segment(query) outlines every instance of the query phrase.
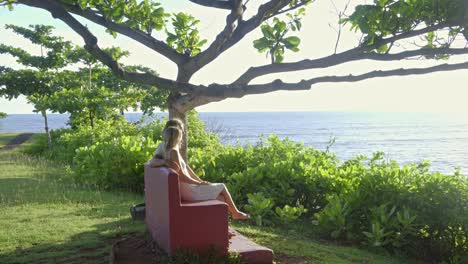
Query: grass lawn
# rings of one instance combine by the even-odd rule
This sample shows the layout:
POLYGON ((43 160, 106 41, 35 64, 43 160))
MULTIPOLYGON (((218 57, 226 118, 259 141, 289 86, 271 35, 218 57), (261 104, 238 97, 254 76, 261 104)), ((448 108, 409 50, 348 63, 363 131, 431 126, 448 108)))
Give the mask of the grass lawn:
POLYGON ((129 217, 129 205, 142 202, 142 196, 133 194, 120 192, 106 192, 77 186, 62 179, 65 172, 64 167, 47 161, 24 155, 16 151, 0 151, 0 263, 109 263, 110 247, 114 239, 124 234, 144 232, 143 222, 133 222, 129 217))
MULTIPOLYGON (((0 151, 0 263, 109 263, 110 246, 116 238, 132 233, 143 233, 145 229, 142 222, 133 222, 129 216, 129 205, 143 201, 142 195, 120 192, 108 192, 77 186, 66 179, 65 166, 41 159, 22 154, 17 150, 0 151)), ((411 263, 394 257, 376 254, 352 247, 339 246, 312 238, 297 228, 285 229, 260 228, 238 223, 233 226, 245 235, 262 244, 273 249, 281 261, 276 263, 411 263)), ((9 135, 0 135, 0 142, 4 142, 9 135)))

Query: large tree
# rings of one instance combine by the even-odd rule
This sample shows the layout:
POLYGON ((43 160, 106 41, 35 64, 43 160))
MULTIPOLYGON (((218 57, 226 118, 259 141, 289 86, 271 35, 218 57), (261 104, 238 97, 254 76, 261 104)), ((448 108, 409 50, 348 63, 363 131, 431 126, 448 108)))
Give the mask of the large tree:
MULTIPOLYGON (((89 53, 81 47, 74 46, 72 43, 52 34, 53 27, 41 25, 32 25, 27 28, 13 25, 6 25, 6 29, 11 30, 40 48, 40 55, 34 55, 23 49, 8 45, 0 44, 0 54, 7 54, 13 56, 20 65, 20 70, 0 65, 0 97, 4 97, 10 100, 22 95, 35 107, 34 111, 42 114, 49 146, 52 142, 48 124, 47 111, 70 114, 70 126, 75 127, 88 124, 94 128, 94 123, 96 119, 106 120, 119 118, 130 108, 136 109, 139 107, 147 113, 152 111, 154 107, 163 107, 168 94, 161 91, 155 91, 152 86, 138 84, 119 79, 109 68, 104 66, 89 53)), ((109 48, 104 50, 116 60, 130 54, 117 48, 109 48)), ((124 66, 132 70, 149 71, 151 70, 140 66, 124 66)))
POLYGON ((266 1, 232 0, 190 0, 191 2, 227 13, 224 27, 207 47, 203 48, 206 41, 200 39, 196 25, 198 21, 188 14, 182 13, 174 14, 171 19, 172 27, 165 27, 168 15, 157 1, 146 0, 1 0, 0 4, 8 5, 11 9, 17 3, 49 11, 54 18, 61 20, 82 37, 89 52, 121 78, 130 82, 151 85, 170 92, 167 102, 170 117, 177 117, 185 120, 186 112, 198 106, 228 98, 237 98, 252 94, 259 94, 282 90, 307 90, 317 83, 332 82, 353 82, 376 77, 414 75, 468 68, 468 62, 445 64, 422 68, 413 68, 373 71, 357 75, 321 76, 290 83, 282 81, 280 77, 271 82, 252 84, 255 79, 267 75, 278 75, 287 72, 333 67, 349 62, 362 60, 395 61, 409 58, 422 57, 430 59, 446 59, 449 55, 468 54, 468 48, 453 46, 456 39, 468 39, 468 0, 375 0, 371 3, 357 6, 351 16, 342 16, 340 23, 362 33, 362 37, 355 47, 345 51, 318 58, 307 58, 294 62, 284 62, 285 50, 298 51, 300 40, 292 32, 301 29, 301 18, 304 14, 302 7, 315 2, 311 0, 270 0, 266 1), (99 46, 98 38, 76 17, 78 16, 105 27, 110 34, 122 34, 146 46, 174 63, 178 70, 176 79, 170 79, 147 72, 133 71, 125 68, 99 46), (246 70, 232 82, 223 84, 197 85, 190 82, 194 74, 241 41, 247 35, 258 28, 262 31, 263 37, 254 42, 254 47, 261 52, 268 52, 271 58, 270 64, 254 67, 246 66, 246 70), (402 41, 415 37, 425 38, 425 43, 406 50, 396 49, 402 41), (155 32, 164 30, 168 34, 166 39, 158 38, 155 32), (247 16, 246 10, 254 9, 252 16, 247 16))

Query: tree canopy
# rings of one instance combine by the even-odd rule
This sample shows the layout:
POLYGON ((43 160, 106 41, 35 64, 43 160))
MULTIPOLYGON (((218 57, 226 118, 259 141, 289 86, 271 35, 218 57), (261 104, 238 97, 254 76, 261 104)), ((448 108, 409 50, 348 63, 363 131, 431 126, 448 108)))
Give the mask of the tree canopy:
MULTIPOLYGON (((39 46, 41 50, 41 55, 33 55, 21 48, 0 44, 0 54, 8 54, 15 58, 17 62, 23 66, 21 69, 14 69, 0 65, 0 97, 11 99, 24 95, 35 108, 34 112, 40 112, 44 117, 46 125, 46 130, 48 134, 46 111, 65 113, 70 113, 70 125, 75 126, 82 124, 89 124, 94 127, 94 119, 108 120, 122 114, 130 108, 135 109, 139 107, 146 112, 151 112, 156 107, 162 107, 167 96, 162 89, 155 91, 153 86, 136 84, 119 79, 83 48, 75 46, 70 42, 52 34, 53 26, 33 25, 27 28, 6 24, 6 28, 39 46), (68 66, 73 66, 71 71, 68 66)), ((104 50, 116 60, 128 55, 129 52, 113 47, 104 50)), ((124 66, 130 69, 150 72, 151 70, 141 66, 124 66)))
POLYGON ((1 0, 0 4, 13 8, 17 4, 25 5, 49 11, 53 17, 62 21, 83 38, 86 50, 125 81, 152 86, 169 94, 166 101, 170 116, 184 118, 187 111, 201 105, 230 98, 237 98, 252 94, 259 94, 282 90, 307 90, 319 83, 354 82, 377 77, 416 75, 468 68, 468 62, 450 63, 445 62, 451 55, 467 54, 468 26, 468 2, 464 0, 374 0, 357 6, 351 14, 342 16, 339 22, 341 27, 347 27, 361 36, 355 47, 323 57, 307 58, 297 61, 286 60, 289 52, 300 52, 300 39, 296 33, 304 29, 301 20, 317 0, 268 0, 260 1, 238 0, 188 0, 194 3, 226 13, 225 25, 211 42, 201 39, 197 25, 199 21, 187 12, 172 14, 166 12, 161 2, 148 0, 115 0, 111 1, 93 0, 1 0), (101 25, 112 35, 124 35, 140 43, 174 63, 178 69, 177 78, 173 79, 150 72, 143 72, 125 67, 107 51, 99 46, 99 39, 77 17, 101 25), (251 45, 260 52, 265 52, 271 57, 268 64, 252 67, 245 65, 245 71, 231 82, 200 85, 191 83, 191 79, 197 72, 244 39, 245 36, 258 29, 264 35, 251 45), (411 58, 442 59, 444 63, 434 66, 371 71, 356 75, 346 74, 335 76, 322 75, 292 82, 281 81, 281 73, 334 67, 350 62, 368 60, 389 62, 411 58), (403 42, 415 38, 423 39, 425 43, 415 45, 407 49, 396 48, 403 42), (268 75, 276 80, 260 83, 256 79, 268 75))

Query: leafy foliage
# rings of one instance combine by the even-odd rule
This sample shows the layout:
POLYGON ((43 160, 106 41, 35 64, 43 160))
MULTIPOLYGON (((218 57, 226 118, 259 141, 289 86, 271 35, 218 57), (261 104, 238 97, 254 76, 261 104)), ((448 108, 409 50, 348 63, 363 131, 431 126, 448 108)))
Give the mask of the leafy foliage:
POLYGON ((412 164, 401 167, 394 161, 387 162, 381 152, 369 158, 360 156, 341 163, 332 154, 313 149, 287 140, 280 140, 276 137, 270 137, 266 142, 262 142, 255 146, 240 147, 236 146, 225 147, 212 153, 192 152, 190 160, 196 171, 211 182, 226 182, 237 203, 252 214, 257 222, 255 215, 262 215, 262 224, 273 224, 274 214, 266 209, 272 204, 280 208, 275 210, 282 223, 295 219, 294 207, 304 206, 307 212, 302 212, 298 218, 303 220, 313 218, 320 233, 330 238, 361 242, 372 247, 384 248, 402 254, 408 254, 426 259, 454 259, 467 255, 467 217, 468 179, 457 172, 453 175, 443 175, 439 173, 428 173, 428 163, 412 164), (266 200, 271 202, 264 206, 266 200))
POLYGON ((273 200, 268 198, 264 197, 263 193, 261 193, 249 194, 251 193, 247 194, 248 202, 248 203, 245 207, 246 211, 250 213, 251 215, 255 220, 256 225, 261 226, 262 226, 264 221, 263 221, 266 216, 271 213, 271 209, 272 209, 274 205, 273 200))
POLYGON ((200 21, 196 19, 192 16, 182 12, 178 12, 180 13, 173 14, 172 21, 172 25, 174 29, 174 33, 167 31, 167 38, 166 40, 169 46, 173 47, 178 53, 184 54, 190 56, 194 56, 201 52, 201 48, 208 40, 200 40, 199 32, 196 26, 200 21))
MULTIPOLYGON (((386 37, 402 33, 406 33, 412 31, 420 25, 432 26, 441 23, 453 23, 465 19, 468 11, 468 7, 465 0, 439 0, 429 1, 417 0, 413 1, 397 0, 375 0, 373 4, 361 5, 357 6, 353 14, 348 17, 341 20, 341 23, 349 23, 351 26, 351 30, 359 30, 365 35, 361 46, 373 46, 376 52, 383 53, 387 52, 389 46, 385 45, 379 45, 379 41, 386 37)), ((439 47, 449 47, 453 42, 453 36, 461 34, 467 30, 462 27, 453 25, 450 29, 449 37, 440 42, 439 47)), ((429 47, 434 47, 435 42, 433 37, 428 38, 429 47)), ((434 36, 434 33, 430 31, 429 36, 434 36)))
POLYGON ((295 52, 299 51, 300 38, 296 36, 287 36, 290 30, 294 31, 298 31, 302 28, 301 18, 305 13, 305 9, 301 8, 295 15, 288 14, 289 22, 287 23, 275 17, 272 26, 266 23, 261 26, 263 37, 254 41, 254 46, 260 53, 266 52, 271 58, 272 63, 281 63, 284 59, 285 48, 295 52))
POLYGON ((80 182, 87 184, 91 184, 107 188, 111 187, 118 188, 123 188, 133 190, 143 190, 143 164, 152 157, 154 150, 157 146, 158 142, 154 142, 151 138, 138 136, 123 136, 107 142, 97 142, 90 146, 80 147, 76 152, 73 162, 74 163, 73 170, 75 177, 78 177, 80 182))
MULTIPOLYGON (((149 85, 139 85, 119 79, 108 68, 103 66, 83 48, 75 47, 69 42, 65 41, 61 38, 52 35, 52 27, 40 25, 29 26, 31 29, 8 25, 8 28, 28 39, 33 43, 40 45, 46 52, 47 56, 34 56, 21 49, 1 44, 0 51, 16 57, 18 62, 31 68, 16 70, 0 66, 0 95, 10 99, 16 98, 20 95, 27 96, 28 101, 34 104, 36 112, 41 112, 46 119, 46 110, 70 114, 70 124, 74 127, 87 123, 93 128, 97 119, 105 120, 120 119, 119 115, 131 108, 135 109, 140 106, 145 113, 151 113, 155 107, 164 107, 168 92, 149 85), (65 70, 62 67, 72 65, 77 66, 86 66, 75 71, 65 70)), ((104 50, 117 60, 130 54, 118 48, 113 47, 104 50)), ((129 70, 146 72, 151 70, 140 66, 126 66, 129 70)))
POLYGON ((305 206, 300 205, 296 207, 288 206, 290 205, 286 205, 282 208, 280 207, 276 207, 275 211, 282 223, 291 223, 298 220, 301 216, 302 215, 308 211, 303 207, 305 206))
POLYGON ((0 112, 0 119, 6 118, 7 116, 7 114, 3 112, 0 112))
POLYGON ((61 37, 51 35, 53 27, 42 25, 32 25, 28 28, 12 25, 6 25, 5 28, 10 30, 28 40, 32 43, 41 46, 41 56, 32 55, 23 49, 10 46, 4 44, 0 44, 0 54, 9 54, 13 56, 17 59, 17 62, 25 66, 35 68, 43 71, 46 70, 56 70, 66 66, 71 62, 67 59, 66 55, 72 47, 71 42, 66 41, 61 37))
MULTIPOLYGON (((152 1, 146 0, 142 1, 132 0, 115 0, 111 1, 95 0, 61 0, 60 2, 69 5, 78 5, 83 10, 91 10, 102 14, 106 20, 113 21, 113 22, 126 25, 134 29, 140 30, 150 35, 154 30, 159 31, 165 27, 165 19, 168 15, 160 5, 162 4, 152 1)), ((111 31, 108 32, 114 35, 116 34, 111 31)))

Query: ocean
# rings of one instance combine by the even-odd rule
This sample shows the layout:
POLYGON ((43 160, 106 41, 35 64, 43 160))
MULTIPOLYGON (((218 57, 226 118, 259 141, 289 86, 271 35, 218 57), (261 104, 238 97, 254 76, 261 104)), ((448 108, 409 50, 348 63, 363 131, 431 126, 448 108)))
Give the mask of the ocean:
MULTIPOLYGON (((468 116, 464 115, 425 113, 390 113, 326 112, 224 112, 201 112, 200 117, 206 124, 208 129, 219 134, 223 144, 255 144, 261 136, 265 138, 272 134, 276 134, 281 138, 287 138, 315 148, 324 150, 333 136, 335 141, 330 150, 335 153, 340 160, 345 160, 360 154, 369 155, 378 151, 383 151, 388 159, 393 159, 402 165, 423 160, 431 160, 431 171, 439 171, 443 173, 452 173, 456 167, 460 167, 464 175, 468 174, 468 116)), ((40 114, 12 114, 4 119, 0 119, 0 133, 13 132, 43 132, 43 120, 40 114)), ((49 126, 53 129, 65 127, 69 115, 59 114, 49 114, 49 126)), ((126 114, 127 120, 136 121, 142 116, 137 113, 126 114)))

